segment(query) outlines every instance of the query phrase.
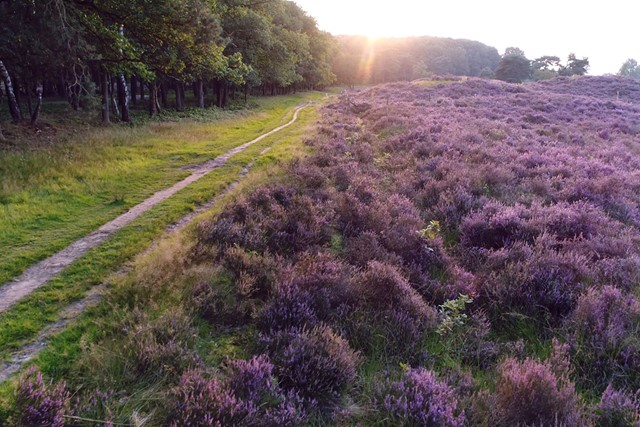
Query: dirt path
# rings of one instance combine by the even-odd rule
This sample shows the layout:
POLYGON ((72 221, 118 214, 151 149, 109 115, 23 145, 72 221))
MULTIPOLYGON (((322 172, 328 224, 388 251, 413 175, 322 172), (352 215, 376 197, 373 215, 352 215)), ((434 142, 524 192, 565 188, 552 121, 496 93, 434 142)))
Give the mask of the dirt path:
POLYGON ((292 118, 289 122, 272 130, 250 141, 232 149, 210 161, 196 167, 191 175, 169 188, 161 190, 123 214, 83 238, 78 240, 54 255, 26 269, 22 275, 0 287, 0 313, 4 312, 23 298, 42 286, 91 249, 98 245, 119 230, 159 203, 165 200, 191 184, 197 181, 212 171, 222 166, 233 156, 243 151, 252 145, 292 125, 297 119, 300 111, 309 105, 307 104, 296 109, 292 118))
MULTIPOLYGON (((58 320, 44 328, 35 339, 14 353, 9 361, 0 364, 0 383, 4 382, 17 372, 28 362, 37 356, 48 344, 52 336, 63 330, 74 320, 87 309, 96 305, 101 301, 103 293, 108 287, 104 283, 91 289, 84 298, 71 304, 60 313, 58 320)), ((217 195, 205 204, 199 206, 194 210, 166 228, 166 234, 175 233, 191 222, 196 217, 215 206, 225 195, 235 189, 252 168, 257 160, 271 150, 272 146, 265 149, 242 170, 237 179, 226 187, 217 195)), ((157 239, 144 253, 149 253, 156 247, 161 239, 157 239)), ((125 274, 130 267, 123 267, 117 274, 125 274)))

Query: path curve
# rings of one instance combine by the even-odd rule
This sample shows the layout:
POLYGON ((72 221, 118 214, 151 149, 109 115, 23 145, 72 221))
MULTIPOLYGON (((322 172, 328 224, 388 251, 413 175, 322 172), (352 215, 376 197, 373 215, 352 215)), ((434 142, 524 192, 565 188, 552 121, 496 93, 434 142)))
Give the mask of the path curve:
POLYGON ((0 287, 0 313, 5 311, 59 274, 71 264, 91 249, 95 247, 122 228, 156 205, 225 164, 233 156, 243 151, 252 145, 284 129, 296 122, 300 111, 311 104, 308 103, 295 109, 292 119, 287 123, 259 136, 253 140, 236 147, 210 161, 196 167, 191 175, 169 188, 157 192, 125 213, 105 224, 95 231, 71 244, 66 248, 26 269, 22 275, 0 287))

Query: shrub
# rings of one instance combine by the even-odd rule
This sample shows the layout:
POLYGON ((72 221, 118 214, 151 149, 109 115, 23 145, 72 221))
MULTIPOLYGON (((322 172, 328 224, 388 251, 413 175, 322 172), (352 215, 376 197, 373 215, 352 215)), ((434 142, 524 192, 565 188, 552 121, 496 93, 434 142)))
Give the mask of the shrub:
POLYGON ((235 280, 235 292, 238 297, 247 298, 254 298, 265 299, 270 295, 277 279, 277 274, 280 266, 280 262, 267 254, 261 254, 246 250, 238 246, 234 246, 224 251, 223 258, 223 264, 232 275, 235 280))
POLYGON ((542 363, 529 358, 521 362, 513 358, 507 358, 499 367, 495 391, 494 426, 507 426, 524 425, 528 426, 549 425, 579 426, 581 411, 574 385, 569 379, 569 362, 565 355, 566 347, 556 345, 554 353, 550 359, 542 363))
POLYGON ((46 383, 43 379, 42 373, 34 368, 30 368, 25 375, 21 378, 16 391, 16 408, 19 414, 20 423, 25 426, 60 427, 64 426, 66 421, 65 416, 70 414, 70 405, 71 393, 67 390, 66 383, 62 382, 54 385, 53 381, 46 383))
POLYGON ((320 246, 330 241, 331 237, 329 227, 333 214, 331 208, 325 204, 317 203, 308 195, 300 194, 292 187, 279 186, 271 188, 263 187, 248 197, 240 200, 225 210, 214 223, 203 227, 200 238, 201 243, 214 243, 226 249, 236 245, 261 254, 267 252, 277 255, 290 255, 307 249, 314 246, 320 246))
POLYGON ((415 319, 422 319, 429 324, 435 324, 437 315, 434 309, 426 304, 420 295, 404 278, 395 267, 372 260, 367 266, 366 270, 354 277, 354 287, 365 306, 373 310, 382 310, 393 309, 406 312, 415 319))
POLYGON ((301 400, 294 394, 284 394, 273 376, 273 366, 263 354, 248 361, 232 361, 227 368, 227 375, 226 379, 208 378, 202 371, 188 371, 183 374, 177 387, 171 390, 168 395, 169 405, 169 423, 173 426, 231 426, 274 427, 299 425, 305 416, 301 406, 301 400))
POLYGON ((189 318, 184 314, 179 307, 168 311, 156 319, 150 319, 146 313, 136 309, 122 327, 125 334, 124 352, 128 357, 136 371, 141 374, 151 372, 158 374, 172 375, 179 374, 187 367, 198 364, 198 359, 191 349, 195 341, 196 333, 192 326, 189 318))
POLYGON ((479 279, 483 278, 481 296, 487 298, 492 307, 493 312, 497 314, 515 310, 542 320, 549 320, 556 323, 574 309, 577 300, 591 276, 587 259, 572 252, 563 252, 554 247, 554 240, 547 235, 541 235, 532 246, 525 244, 517 244, 510 248, 494 252, 485 260, 484 271, 477 275, 479 279))
POLYGON ((579 376, 582 381, 602 390, 611 381, 618 386, 634 388, 640 388, 640 376, 637 371, 640 367, 640 340, 638 336, 640 329, 640 303, 634 295, 606 285, 603 289, 592 288, 579 298, 574 314, 567 320, 568 338, 574 348, 574 361, 578 369, 579 376))
POLYGON ((376 409, 384 418, 393 420, 393 425, 399 425, 433 427, 462 427, 464 423, 464 414, 458 410, 458 402, 453 390, 443 382, 438 381, 434 373, 424 368, 407 369, 402 380, 398 381, 387 380, 376 388, 373 400, 376 409))
POLYGON ((273 298, 268 302, 260 313, 258 320, 258 326, 261 331, 271 333, 282 330, 301 328, 309 328, 317 325, 319 320, 315 310, 314 298, 310 292, 302 290, 297 286, 289 282, 284 282, 277 285, 273 298))
POLYGON ((293 285, 304 291, 309 292, 313 300, 314 309, 320 320, 326 320, 331 318, 338 307, 345 304, 352 304, 358 296, 351 287, 349 280, 353 273, 352 267, 339 260, 332 255, 325 252, 319 253, 305 253, 300 255, 296 263, 289 269, 283 272, 286 279, 291 281, 293 285))
POLYGON ((640 415, 639 411, 640 407, 639 403, 636 397, 631 397, 624 393, 614 390, 610 384, 605 390, 600 401, 594 408, 594 420, 597 427, 636 427, 640 426, 640 415))
POLYGON ((336 402, 344 390, 354 381, 356 374, 356 366, 359 360, 358 354, 351 349, 347 341, 337 335, 328 326, 319 326, 308 330, 296 330, 282 331, 261 337, 261 344, 269 354, 276 368, 277 375, 284 387, 297 391, 303 399, 310 401, 316 401, 322 406, 336 402))

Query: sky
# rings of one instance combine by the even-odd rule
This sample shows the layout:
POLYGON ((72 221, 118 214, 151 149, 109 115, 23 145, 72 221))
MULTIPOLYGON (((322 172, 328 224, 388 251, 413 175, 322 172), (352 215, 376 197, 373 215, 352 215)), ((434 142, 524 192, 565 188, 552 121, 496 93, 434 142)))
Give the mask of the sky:
POLYGON ((525 2, 498 0, 392 0, 388 1, 372 0, 293 0, 316 19, 320 28, 335 35, 366 35, 371 37, 404 36, 418 36, 423 35, 476 40, 497 48, 502 55, 506 47, 515 46, 523 50, 530 60, 545 55, 554 55, 566 60, 568 54, 574 52, 578 58, 588 57, 590 62, 590 75, 617 73, 624 61, 629 58, 634 58, 640 62, 640 3, 636 0, 582 0, 537 0, 525 2))

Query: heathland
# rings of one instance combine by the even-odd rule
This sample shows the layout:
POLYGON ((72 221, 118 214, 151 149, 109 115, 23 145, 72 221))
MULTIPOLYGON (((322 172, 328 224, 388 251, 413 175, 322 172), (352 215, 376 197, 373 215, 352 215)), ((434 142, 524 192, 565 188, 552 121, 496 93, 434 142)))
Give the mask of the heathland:
MULTIPOLYGON (((640 82, 620 77, 572 77, 522 85, 473 78, 435 82, 396 83, 340 93, 282 136, 260 168, 211 211, 182 232, 166 238, 135 261, 128 272, 111 277, 103 301, 55 339, 35 362, 36 367, 3 388, 2 413, 11 423, 181 425, 243 425, 598 426, 634 426, 639 422, 637 391, 640 387, 640 300, 640 216, 639 207, 640 82)), ((213 180, 198 186, 204 193, 213 180)))

